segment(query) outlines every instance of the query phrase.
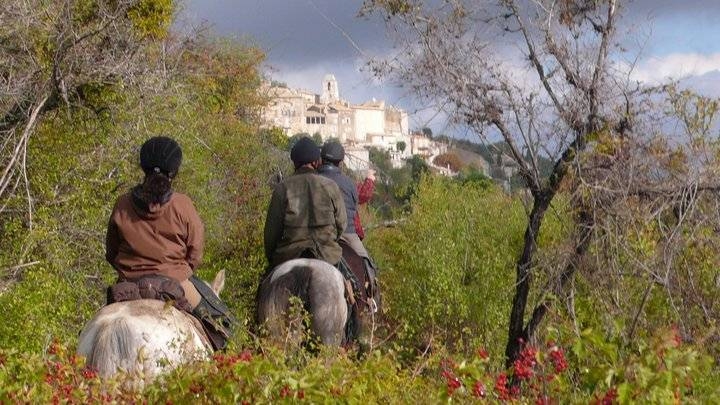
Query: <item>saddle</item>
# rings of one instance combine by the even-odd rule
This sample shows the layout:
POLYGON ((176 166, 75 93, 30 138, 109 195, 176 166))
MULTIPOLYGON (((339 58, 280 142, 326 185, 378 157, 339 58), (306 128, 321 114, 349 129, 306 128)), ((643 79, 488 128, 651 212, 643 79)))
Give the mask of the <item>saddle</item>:
POLYGON ((227 342, 234 333, 234 330, 238 324, 237 319, 231 315, 230 309, 220 300, 206 283, 193 275, 190 280, 202 297, 200 302, 192 313, 196 317, 200 320, 207 335, 212 345, 215 350, 224 350, 227 346, 227 342))
POLYGON ((151 275, 134 280, 129 280, 121 281, 108 287, 107 292, 107 305, 117 302, 129 301, 143 299, 154 299, 172 303, 176 309, 190 313, 192 313, 192 308, 185 296, 184 291, 177 280, 161 275, 151 275))
POLYGON ((236 319, 231 315, 229 309, 212 291, 203 281, 194 276, 189 279, 201 295, 201 301, 194 310, 187 300, 183 289, 176 280, 162 275, 151 275, 134 280, 121 281, 107 288, 107 304, 119 302, 143 299, 154 299, 169 302, 177 309, 189 313, 199 320, 211 344, 215 350, 222 350, 226 348, 227 342, 233 333, 233 329, 237 323, 236 319))
POLYGON ((352 247, 341 239, 339 243, 343 252, 342 259, 351 274, 345 278, 350 279, 354 291, 355 299, 366 306, 373 313, 378 311, 380 296, 377 281, 377 270, 373 263, 367 258, 358 255, 352 247))

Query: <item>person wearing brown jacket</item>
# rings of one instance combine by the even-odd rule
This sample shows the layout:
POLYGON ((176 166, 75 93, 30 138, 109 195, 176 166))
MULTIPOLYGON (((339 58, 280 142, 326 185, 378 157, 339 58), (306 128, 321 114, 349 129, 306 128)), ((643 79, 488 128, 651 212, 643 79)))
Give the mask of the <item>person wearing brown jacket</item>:
POLYGON ((342 257, 342 250, 338 242, 347 225, 347 215, 341 192, 335 182, 317 174, 316 170, 321 163, 319 147, 310 139, 306 137, 301 139, 292 147, 291 158, 295 166, 295 173, 276 186, 273 192, 268 210, 264 233, 265 253, 271 268, 291 259, 302 257, 311 257, 323 260, 336 266, 342 257))
POLYGON ((204 239, 204 226, 190 198, 171 189, 171 184, 179 169, 182 158, 182 150, 175 141, 167 137, 154 137, 143 144, 140 153, 140 162, 145 175, 144 181, 119 198, 114 207, 109 221, 106 238, 106 260, 117 270, 119 280, 136 280, 145 276, 158 274, 177 280, 185 292, 186 297, 193 308, 197 306, 200 300, 200 295, 189 280, 202 258, 204 239))
MULTIPOLYGON (((207 326, 218 329, 217 322, 211 318, 222 317, 212 309, 220 307, 220 312, 228 310, 214 294, 205 292, 201 281, 192 277, 202 259, 204 240, 204 226, 190 198, 172 190, 172 182, 178 172, 182 159, 182 150, 175 140, 167 137, 153 137, 143 144, 140 151, 140 164, 145 176, 143 181, 117 200, 109 220, 106 237, 106 259, 118 273, 118 283, 124 282, 139 283, 148 276, 161 276, 177 281, 190 308, 182 307, 190 311, 207 326)), ((223 348, 229 335, 229 331, 222 331, 224 341, 219 344, 210 337, 215 349, 223 348)))

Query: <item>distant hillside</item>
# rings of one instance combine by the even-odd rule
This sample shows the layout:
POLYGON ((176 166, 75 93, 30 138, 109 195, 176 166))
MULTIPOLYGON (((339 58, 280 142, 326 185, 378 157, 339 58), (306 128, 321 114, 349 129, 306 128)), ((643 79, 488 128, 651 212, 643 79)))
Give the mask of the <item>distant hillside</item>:
MULTIPOLYGON (((503 142, 498 142, 490 144, 482 144, 473 142, 466 140, 458 140, 442 135, 435 137, 435 140, 441 140, 447 142, 452 145, 449 149, 449 153, 455 154, 467 165, 474 165, 479 168, 490 177, 499 181, 513 180, 508 175, 512 172, 512 165, 508 165, 509 160, 507 157, 503 159, 500 157, 504 154, 508 154, 508 146, 503 142)), ((549 176, 553 166, 553 161, 544 157, 539 158, 540 171, 543 177, 549 176)))
POLYGON ((456 155, 460 160, 464 166, 474 167, 478 170, 489 176, 490 174, 490 163, 481 155, 471 150, 453 146, 448 149, 448 153, 456 155))

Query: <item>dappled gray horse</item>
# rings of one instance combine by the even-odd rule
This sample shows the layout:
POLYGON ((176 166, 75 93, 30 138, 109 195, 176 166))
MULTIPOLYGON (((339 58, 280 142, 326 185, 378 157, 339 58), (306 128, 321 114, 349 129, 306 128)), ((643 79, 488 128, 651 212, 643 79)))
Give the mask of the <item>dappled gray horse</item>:
POLYGON ((348 309, 345 297, 345 285, 342 275, 335 267, 321 260, 313 259, 294 259, 277 266, 261 282, 257 297, 257 315, 259 324, 266 327, 271 336, 279 338, 287 334, 288 318, 292 296, 299 297, 311 318, 311 330, 320 339, 323 344, 335 346, 342 344, 345 336, 345 327, 348 315, 348 309))
MULTIPOLYGON (((142 299, 114 303, 104 307, 90 320, 81 333, 78 346, 78 354, 85 356, 87 366, 97 370, 100 377, 110 377, 119 372, 123 372, 142 381, 150 381, 156 376, 181 364, 191 361, 209 358, 213 350, 199 321, 191 315, 177 309, 170 304, 159 300, 142 299)), ((216 276, 210 287, 216 295, 223 289, 226 274, 222 270, 216 276)))

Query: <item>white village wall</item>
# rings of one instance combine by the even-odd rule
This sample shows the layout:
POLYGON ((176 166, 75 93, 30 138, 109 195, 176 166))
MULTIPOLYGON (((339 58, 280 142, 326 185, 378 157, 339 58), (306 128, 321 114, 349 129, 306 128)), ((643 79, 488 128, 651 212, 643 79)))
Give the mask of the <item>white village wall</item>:
POLYGON ((364 108, 357 106, 353 106, 355 122, 354 135, 353 140, 358 143, 369 142, 368 135, 371 134, 384 134, 384 125, 385 119, 383 110, 375 108, 364 108))

